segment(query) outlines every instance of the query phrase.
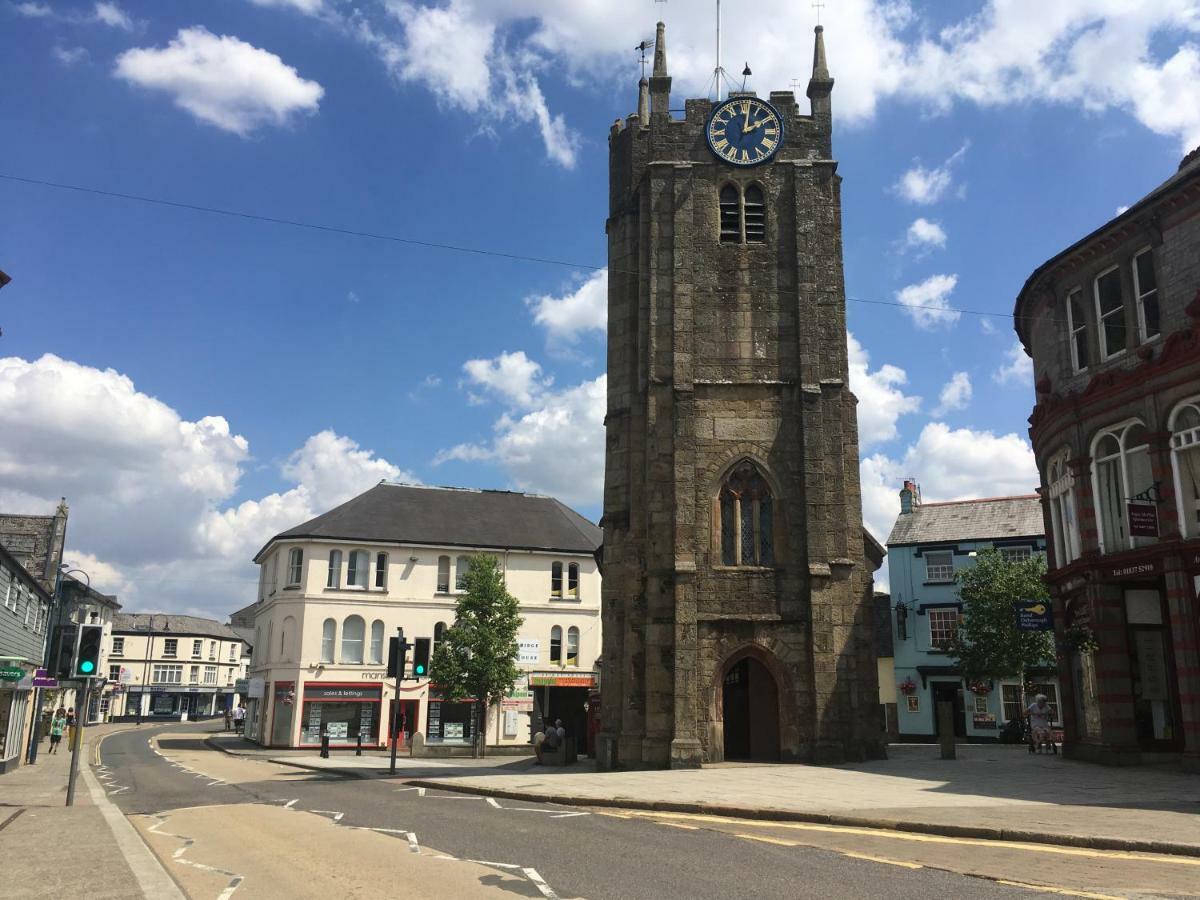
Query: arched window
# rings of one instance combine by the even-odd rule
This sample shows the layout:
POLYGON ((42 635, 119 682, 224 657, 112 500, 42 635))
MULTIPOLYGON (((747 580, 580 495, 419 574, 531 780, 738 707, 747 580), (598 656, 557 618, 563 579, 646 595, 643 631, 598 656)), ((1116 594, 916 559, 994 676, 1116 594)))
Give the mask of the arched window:
POLYGON ((550 662, 558 663, 562 661, 562 628, 558 625, 552 627, 550 641, 550 662))
POLYGON ((1139 422, 1134 420, 1112 428, 1097 435, 1092 445, 1094 491, 1100 535, 1100 545, 1102 553, 1112 553, 1153 542, 1154 538, 1134 537, 1129 534, 1127 514, 1131 499, 1154 486, 1146 428, 1139 422))
POLYGON ((437 622, 434 627, 433 634, 433 643, 431 647, 431 656, 437 645, 444 639, 444 635, 447 627, 445 622, 437 622))
POLYGON ((292 649, 297 636, 295 618, 289 615, 284 618, 282 623, 280 641, 280 656, 283 661, 294 661, 292 649))
POLYGON ((300 586, 303 572, 303 550, 300 548, 293 548, 289 551, 287 575, 287 586, 300 586))
POLYGON ((326 618, 323 623, 320 658, 320 662, 325 663, 330 663, 334 662, 334 653, 336 642, 336 621, 332 618, 326 618))
POLYGON ((350 552, 347 579, 347 587, 367 588, 370 565, 370 554, 364 550, 355 550, 350 552))
POLYGON ((580 632, 579 627, 571 626, 568 630, 567 635, 566 664, 570 666, 579 666, 579 654, 580 632))
POLYGON ((1050 505, 1056 568, 1065 566, 1079 557, 1081 552, 1080 535, 1076 513, 1073 486, 1074 479, 1069 466, 1070 454, 1067 448, 1051 459, 1047 469, 1047 482, 1050 505))
POLYGON ((1172 460, 1177 504, 1182 535, 1186 538, 1193 538, 1200 535, 1200 396, 1180 405, 1173 411, 1169 423, 1171 435, 1172 460))
POLYGON ((747 243, 761 243, 765 241, 766 233, 766 210, 762 188, 755 183, 747 187, 744 193, 743 208, 745 239, 747 243))
POLYGON ((442 555, 438 557, 438 570, 436 592, 441 593, 449 593, 450 587, 450 557, 447 555, 442 555))
POLYGON ((342 550, 332 550, 329 554, 328 563, 327 584, 327 588, 339 588, 341 584, 342 550))
POLYGON ((567 588, 569 597, 578 599, 580 595, 580 581, 579 577, 580 573, 580 568, 578 563, 571 563, 568 567, 568 584, 567 588))
POLYGON ((560 598, 563 596, 563 565, 561 561, 555 561, 552 563, 551 582, 551 597, 560 598))
POLYGON ((363 647, 365 631, 365 623, 362 617, 355 615, 347 617, 343 622, 341 648, 341 663, 359 664, 363 663, 363 647))
POLYGON ((388 560, 388 554, 381 552, 376 554, 375 571, 375 579, 374 584, 376 588, 386 588, 387 584, 388 560))
POLYGON ((455 587, 455 591, 462 591, 466 590, 467 584, 467 575, 470 564, 470 557, 463 555, 457 557, 456 562, 455 587))
POLYGON ((741 243, 740 196, 738 189, 733 184, 727 184, 721 188, 719 198, 720 220, 720 242, 725 243, 741 243))
POLYGON ((370 638, 369 661, 373 664, 382 664, 384 630, 384 623, 380 620, 374 620, 371 627, 370 638))
POLYGON ((774 560, 773 543, 773 499, 767 482, 752 463, 745 461, 735 467, 723 485, 719 494, 720 510, 721 553, 722 564, 728 566, 771 566, 774 560))
POLYGON ((1084 305, 1082 301, 1082 292, 1079 288, 1070 293, 1067 302, 1067 311, 1070 336, 1070 344, 1071 360, 1073 371, 1078 373, 1087 369, 1089 365, 1089 339, 1087 322, 1084 305))

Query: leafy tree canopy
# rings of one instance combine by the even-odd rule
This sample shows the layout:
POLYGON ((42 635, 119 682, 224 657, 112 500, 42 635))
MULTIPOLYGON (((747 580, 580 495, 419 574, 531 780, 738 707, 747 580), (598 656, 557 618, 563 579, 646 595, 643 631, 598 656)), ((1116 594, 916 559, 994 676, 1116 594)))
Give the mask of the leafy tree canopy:
POLYGON ((517 634, 522 622, 517 601, 507 590, 498 560, 490 555, 473 556, 465 580, 465 590, 458 598, 455 623, 445 631, 433 654, 430 677, 447 701, 475 697, 478 717, 477 740, 482 736, 485 711, 508 693, 521 673, 516 661, 518 654, 517 634))
POLYGON ((1042 577, 1047 573, 1045 555, 1034 554, 1027 560, 1005 560, 996 549, 979 552, 974 566, 960 570, 957 574, 959 596, 962 602, 962 612, 958 628, 946 649, 957 661, 968 683, 996 677, 1023 677, 1026 669, 1052 661, 1055 656, 1053 631, 1018 631, 1013 603, 1024 600, 1040 600, 1051 603, 1042 577))

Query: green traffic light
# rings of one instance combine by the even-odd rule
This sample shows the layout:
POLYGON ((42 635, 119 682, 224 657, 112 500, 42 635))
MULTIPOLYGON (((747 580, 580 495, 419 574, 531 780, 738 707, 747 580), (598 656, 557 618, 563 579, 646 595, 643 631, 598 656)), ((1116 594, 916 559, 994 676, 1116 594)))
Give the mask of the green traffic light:
POLYGON ((79 668, 85 674, 89 674, 94 671, 95 665, 92 661, 88 660, 81 661, 79 668))
POLYGON ((417 665, 415 668, 415 674, 419 675, 423 675, 425 672, 425 667, 422 665, 417 665))

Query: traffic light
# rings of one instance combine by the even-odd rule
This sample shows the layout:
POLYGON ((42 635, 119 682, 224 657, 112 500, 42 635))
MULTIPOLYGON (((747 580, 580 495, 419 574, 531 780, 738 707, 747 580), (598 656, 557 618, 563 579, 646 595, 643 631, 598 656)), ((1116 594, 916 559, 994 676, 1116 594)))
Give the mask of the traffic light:
POLYGON ((404 674, 407 652, 411 645, 397 637, 393 636, 389 640, 389 649, 387 669, 387 678, 402 678, 404 674))
POLYGON ((73 678, 89 678, 98 676, 100 664, 103 634, 103 625, 79 625, 80 632, 78 649, 73 666, 73 678))
POLYGON ((61 680, 71 679, 73 675, 73 663, 77 631, 77 626, 73 624, 57 625, 54 630, 50 649, 49 672, 52 677, 61 680))
POLYGON ((418 679, 428 677, 429 666, 431 650, 431 638, 416 638, 415 642, 413 662, 413 677, 418 679))

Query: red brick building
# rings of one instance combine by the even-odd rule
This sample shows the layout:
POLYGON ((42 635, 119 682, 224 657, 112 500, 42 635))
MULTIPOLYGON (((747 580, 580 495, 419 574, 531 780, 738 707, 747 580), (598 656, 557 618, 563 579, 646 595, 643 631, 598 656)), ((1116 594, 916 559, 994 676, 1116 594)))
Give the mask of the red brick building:
POLYGON ((1200 426, 1200 148, 1186 156, 1175 174, 1123 213, 1044 263, 1030 276, 1015 302, 1015 328, 1034 365, 1037 395, 1030 432, 1039 467, 1055 613, 1067 755, 1120 765, 1176 755, 1190 768, 1200 770, 1200 426))

